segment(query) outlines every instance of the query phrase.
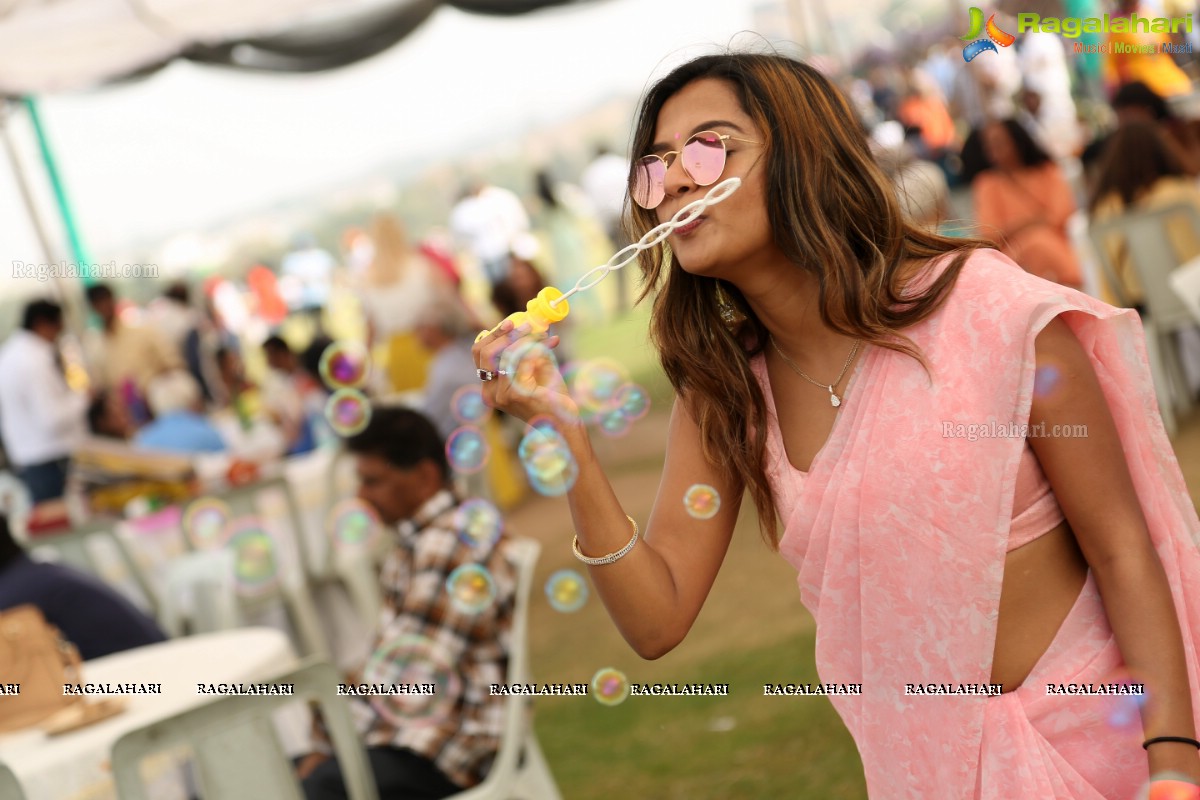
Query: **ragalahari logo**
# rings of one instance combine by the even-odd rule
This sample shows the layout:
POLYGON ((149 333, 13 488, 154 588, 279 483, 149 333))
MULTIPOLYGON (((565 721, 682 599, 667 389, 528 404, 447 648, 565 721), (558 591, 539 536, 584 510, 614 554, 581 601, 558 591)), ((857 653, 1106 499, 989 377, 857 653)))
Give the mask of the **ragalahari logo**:
POLYGON ((995 14, 991 14, 984 25, 984 15, 981 9, 972 6, 969 10, 970 16, 970 32, 960 38, 964 41, 971 42, 963 49, 963 57, 966 62, 970 62, 977 56, 986 51, 998 52, 996 45, 1003 47, 1009 47, 1015 41, 1015 37, 999 28, 995 22, 995 14), (987 38, 978 38, 986 30, 987 38))

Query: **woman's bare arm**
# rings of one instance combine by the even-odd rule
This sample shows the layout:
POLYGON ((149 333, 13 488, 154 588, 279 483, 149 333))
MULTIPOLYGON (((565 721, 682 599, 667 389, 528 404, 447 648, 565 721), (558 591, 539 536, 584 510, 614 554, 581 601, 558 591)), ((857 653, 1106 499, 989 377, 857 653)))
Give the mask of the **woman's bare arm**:
MULTIPOLYGON (((1056 317, 1036 338, 1037 365, 1059 370, 1055 388, 1033 399, 1029 423, 1044 429, 1029 439, 1093 574, 1118 645, 1128 669, 1145 683, 1148 701, 1142 713, 1145 735, 1195 737, 1192 700, 1180 626, 1167 579, 1149 534, 1112 416, 1088 357, 1066 322, 1056 317), (1069 431, 1059 426, 1087 426, 1069 431)), ((1165 743, 1149 747, 1150 773, 1172 770, 1200 780, 1200 761, 1195 748, 1185 744, 1165 743)))
MULTIPOLYGON (((726 473, 707 464, 701 451, 699 429, 682 402, 677 400, 671 414, 665 466, 650 519, 639 522, 645 536, 628 554, 613 564, 588 567, 593 583, 617 627, 637 653, 647 659, 659 658, 680 643, 692 626, 710 590, 727 551, 740 506, 743 491, 726 473), (704 483, 716 489, 721 499, 720 510, 709 520, 696 519, 689 514, 683 501, 689 487, 704 483)), ((633 530, 606 476, 597 462, 583 426, 572 426, 565 434, 581 469, 577 481, 568 498, 582 553, 596 558, 621 549, 629 541, 633 530)))

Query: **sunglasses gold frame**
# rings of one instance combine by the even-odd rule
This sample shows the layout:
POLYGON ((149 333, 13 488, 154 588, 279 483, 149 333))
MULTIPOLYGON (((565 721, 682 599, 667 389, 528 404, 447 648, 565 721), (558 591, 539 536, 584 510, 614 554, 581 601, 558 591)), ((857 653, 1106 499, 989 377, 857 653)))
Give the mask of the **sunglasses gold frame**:
MULTIPOLYGON (((660 155, 652 153, 640 157, 634 164, 634 176, 647 159, 656 158, 664 163, 664 178, 675 158, 668 160, 669 155, 677 158, 688 145, 695 139, 706 134, 715 137, 721 144, 724 160, 727 160, 728 154, 726 140, 732 140, 759 145, 763 143, 730 134, 723 134, 710 130, 704 130, 692 134, 678 150, 668 151, 660 155)), ((724 171, 724 163, 721 171, 714 180, 702 183, 693 176, 684 162, 681 166, 687 177, 699 186, 709 186, 717 182, 724 171)), ((636 183, 631 181, 630 190, 631 197, 636 204, 636 183)), ((652 206, 647 207, 637 203, 641 207, 650 210, 660 205, 665 197, 665 187, 663 197, 652 206)))

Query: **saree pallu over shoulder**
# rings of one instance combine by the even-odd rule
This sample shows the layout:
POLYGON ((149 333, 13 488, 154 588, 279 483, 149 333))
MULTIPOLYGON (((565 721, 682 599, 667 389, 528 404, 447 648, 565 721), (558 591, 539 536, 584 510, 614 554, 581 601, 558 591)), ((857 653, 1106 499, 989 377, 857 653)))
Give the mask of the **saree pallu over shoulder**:
MULTIPOLYGON (((1192 687, 1200 686, 1196 644, 1200 623, 1200 525, 1161 422, 1148 369, 1141 321, 1133 311, 1113 308, 1079 292, 1035 278, 993 249, 971 253, 944 305, 932 317, 904 331, 926 357, 929 373, 914 358, 873 346, 864 354, 830 437, 807 474, 789 465, 775 419, 768 420, 767 470, 786 527, 779 552, 796 567, 803 602, 817 620, 816 662, 822 682, 862 683, 862 696, 830 697, 857 742, 872 798, 975 797, 988 696, 906 695, 906 684, 987 685, 990 677, 1005 556, 1018 469, 1033 396, 1036 334, 1061 314, 1089 355, 1115 420, 1140 503, 1170 583, 1183 631, 1192 687)), ((764 363, 760 356, 753 365, 774 413, 764 363)), ((921 280, 926 286, 951 260, 935 261, 921 280)))

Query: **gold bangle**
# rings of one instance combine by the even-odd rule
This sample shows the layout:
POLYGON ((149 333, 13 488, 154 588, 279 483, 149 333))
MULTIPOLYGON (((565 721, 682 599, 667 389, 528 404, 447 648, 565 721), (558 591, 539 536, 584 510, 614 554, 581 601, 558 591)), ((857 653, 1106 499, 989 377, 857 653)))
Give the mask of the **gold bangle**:
POLYGON ((610 564, 625 556, 634 547, 638 540, 639 530, 637 523, 631 516, 625 515, 633 527, 634 532, 630 541, 620 550, 598 558, 587 557, 580 551, 577 534, 573 540, 573 552, 578 559, 589 566, 594 566, 610 564))

